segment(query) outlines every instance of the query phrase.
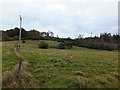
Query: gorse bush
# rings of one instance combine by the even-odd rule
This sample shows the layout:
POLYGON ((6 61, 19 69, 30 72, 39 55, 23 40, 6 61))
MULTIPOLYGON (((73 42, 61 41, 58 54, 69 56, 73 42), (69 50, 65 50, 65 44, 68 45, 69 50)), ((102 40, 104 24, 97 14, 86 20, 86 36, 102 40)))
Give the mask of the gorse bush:
POLYGON ((46 49, 48 49, 48 44, 44 41, 43 41, 39 43, 39 48, 46 49))

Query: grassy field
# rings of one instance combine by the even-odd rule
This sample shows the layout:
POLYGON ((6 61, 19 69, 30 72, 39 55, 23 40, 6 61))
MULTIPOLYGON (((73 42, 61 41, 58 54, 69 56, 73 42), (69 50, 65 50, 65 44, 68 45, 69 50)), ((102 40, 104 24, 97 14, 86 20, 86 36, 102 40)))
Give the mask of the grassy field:
MULTIPOLYGON (((22 43, 21 49, 21 53, 24 58, 29 64, 28 70, 31 74, 33 79, 36 81, 36 85, 33 87, 46 88, 117 88, 118 86, 118 78, 119 76, 117 70, 118 72, 118 52, 116 51, 109 51, 99 50, 89 49, 77 47, 74 46, 72 49, 63 49, 65 50, 52 48, 46 49, 40 49, 39 50, 38 45, 40 41, 31 41, 29 40, 25 42, 27 43, 22 43)), ((2 45, 3 48, 2 53, 2 72, 11 71, 15 65, 19 63, 18 59, 15 54, 14 50, 14 46, 17 41, 11 41, 7 42, 3 42, 2 45)), ((54 41, 45 41, 50 45, 48 46, 53 46, 58 44, 58 42, 54 41)), ((7 87, 4 85, 3 83, 3 87, 7 87)))
POLYGON ((0 42, 0 89, 2 89, 2 42, 0 42))

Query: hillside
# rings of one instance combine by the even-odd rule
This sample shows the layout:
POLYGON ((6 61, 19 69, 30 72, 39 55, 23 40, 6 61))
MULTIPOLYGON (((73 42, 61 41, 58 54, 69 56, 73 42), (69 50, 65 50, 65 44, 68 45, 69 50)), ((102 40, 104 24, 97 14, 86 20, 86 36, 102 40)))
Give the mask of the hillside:
MULTIPOLYGON (((38 48, 38 43, 39 45, 40 40, 36 41, 26 40, 26 42, 24 43, 22 43, 21 49, 21 53, 25 60, 25 61, 29 63, 29 65, 27 69, 30 73, 32 78, 30 79, 34 79, 36 83, 34 84, 37 84, 32 87, 46 88, 116 88, 118 85, 118 72, 117 74, 118 66, 118 52, 116 51, 110 51, 100 50, 88 49, 74 46, 72 49, 54 49, 56 48, 42 49, 38 48)), ((10 71, 15 67, 15 65, 19 63, 18 59, 15 54, 14 50, 14 46, 17 41, 5 41, 7 42, 3 42, 2 47, 3 47, 2 56, 2 66, 3 73, 10 71)), ((45 41, 51 46, 57 45, 59 43, 56 41, 45 41)), ((7 85, 3 84, 3 87, 9 87, 9 85, 7 85)), ((27 87, 31 87, 32 86, 25 86, 27 87)))

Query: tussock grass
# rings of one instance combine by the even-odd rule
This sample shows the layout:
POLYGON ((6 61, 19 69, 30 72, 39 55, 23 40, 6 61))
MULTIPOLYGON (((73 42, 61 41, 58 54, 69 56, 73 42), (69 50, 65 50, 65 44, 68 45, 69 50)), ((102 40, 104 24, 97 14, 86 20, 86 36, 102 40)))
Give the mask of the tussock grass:
POLYGON ((112 82, 116 79, 110 75, 108 75, 107 80, 107 81, 112 82))
POLYGON ((118 73, 119 72, 112 72, 109 74, 113 77, 118 79, 120 76, 118 73))
POLYGON ((105 79, 100 77, 101 76, 96 76, 95 78, 95 82, 96 81, 100 84, 106 84, 107 82, 105 79))
POLYGON ((85 74, 81 71, 75 71, 75 73, 73 74, 80 76, 85 76, 85 74))
POLYGON ((75 77, 74 82, 75 88, 85 88, 86 87, 86 83, 83 77, 77 76, 79 77, 75 77))
POLYGON ((16 72, 17 74, 18 65, 15 66, 11 71, 7 71, 3 73, 3 89, 4 87, 7 88, 5 87, 10 88, 17 88, 22 87, 23 88, 28 87, 26 88, 31 87, 32 87, 36 85, 35 83, 37 82, 32 78, 32 76, 28 70, 27 67, 28 67, 28 63, 27 62, 23 62, 21 68, 18 80, 16 80, 16 72))

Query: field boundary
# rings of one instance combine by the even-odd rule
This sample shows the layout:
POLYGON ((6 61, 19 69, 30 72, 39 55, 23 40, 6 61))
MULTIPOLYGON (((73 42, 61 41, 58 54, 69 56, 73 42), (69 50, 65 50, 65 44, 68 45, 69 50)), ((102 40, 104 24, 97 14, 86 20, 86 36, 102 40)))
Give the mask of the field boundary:
POLYGON ((20 50, 20 45, 19 44, 15 44, 15 53, 16 55, 19 59, 19 63, 18 68, 16 74, 16 82, 17 82, 19 78, 20 72, 22 66, 22 62, 25 60, 21 57, 20 50))

